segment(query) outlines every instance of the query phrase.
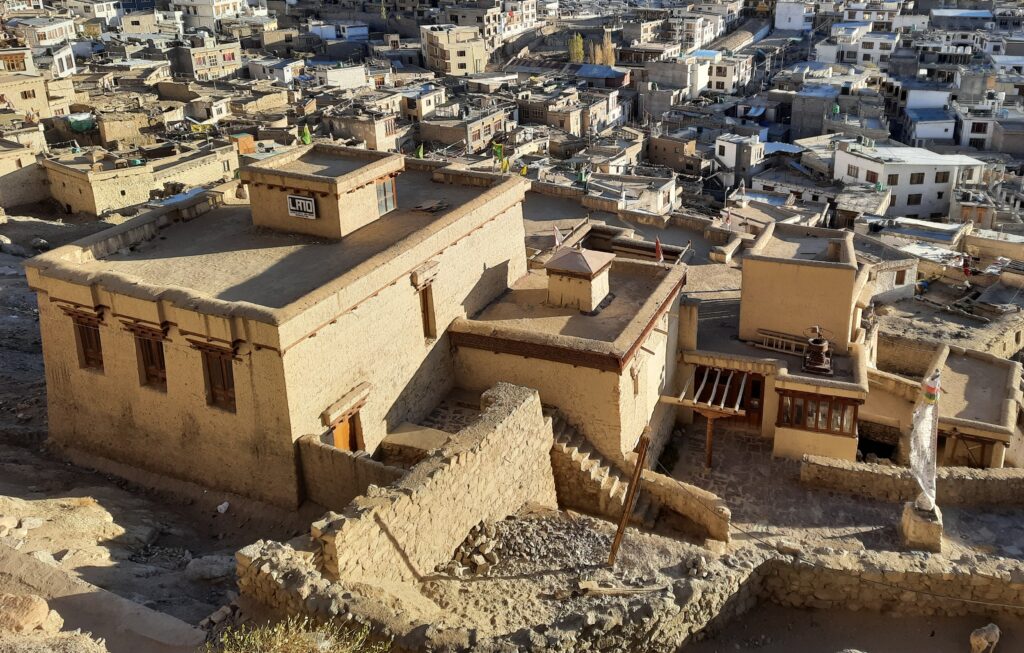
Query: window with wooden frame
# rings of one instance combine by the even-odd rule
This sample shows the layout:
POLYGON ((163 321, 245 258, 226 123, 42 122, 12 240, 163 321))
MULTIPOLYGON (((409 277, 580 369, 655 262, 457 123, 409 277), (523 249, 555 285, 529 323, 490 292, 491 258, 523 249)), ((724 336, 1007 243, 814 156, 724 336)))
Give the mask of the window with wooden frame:
POLYGON ((234 352, 233 350, 202 344, 193 343, 194 347, 199 350, 201 354, 208 404, 232 412, 236 411, 233 370, 234 352))
POLYGON ((421 316, 424 338, 433 339, 437 337, 433 295, 432 288, 432 284, 428 283, 418 290, 420 304, 421 316))
POLYGON ((424 338, 430 340, 437 339, 437 325, 433 291, 433 282, 437 275, 438 265, 433 261, 428 261, 413 271, 410 277, 410 281, 417 293, 420 306, 422 327, 424 338))
POLYGON ((135 338, 137 356, 139 364, 140 381, 142 385, 166 392, 167 382, 166 366, 164 352, 165 331, 161 328, 152 327, 135 323, 126 323, 125 328, 133 334, 135 338))
POLYGON ((395 179, 391 178, 387 178, 376 182, 376 189, 378 205, 378 215, 383 215, 396 209, 395 179))
POLYGON ((80 365, 81 369, 94 369, 102 372, 104 368, 102 345, 99 328, 102 323, 102 318, 98 315, 93 315, 71 311, 69 315, 73 322, 80 365))
POLYGON ((777 426, 817 432, 851 436, 855 436, 859 400, 843 397, 833 397, 789 391, 779 391, 780 400, 777 426))

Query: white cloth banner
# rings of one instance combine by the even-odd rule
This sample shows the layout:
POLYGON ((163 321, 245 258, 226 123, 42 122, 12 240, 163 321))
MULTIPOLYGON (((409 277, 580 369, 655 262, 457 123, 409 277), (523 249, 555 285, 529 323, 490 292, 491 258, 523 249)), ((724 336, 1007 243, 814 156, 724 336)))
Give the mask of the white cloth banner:
POLYGON ((940 391, 940 375, 937 370, 931 377, 923 382, 921 395, 914 409, 910 443, 910 468, 921 490, 921 494, 917 500, 917 507, 926 510, 933 510, 936 504, 936 467, 938 424, 938 399, 940 391))

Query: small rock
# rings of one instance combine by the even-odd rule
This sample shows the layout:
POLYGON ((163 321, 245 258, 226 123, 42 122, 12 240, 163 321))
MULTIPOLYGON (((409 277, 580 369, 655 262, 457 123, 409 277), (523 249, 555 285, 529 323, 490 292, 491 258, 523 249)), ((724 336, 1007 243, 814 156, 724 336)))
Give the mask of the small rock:
POLYGON ((16 528, 19 524, 19 519, 12 515, 0 515, 0 526, 6 527, 10 529, 16 528))
POLYGON ((30 530, 38 528, 42 526, 46 523, 45 519, 38 517, 31 516, 20 519, 20 528, 30 530))
POLYGON ((52 566, 59 566, 59 564, 52 554, 45 550, 36 550, 29 553, 29 556, 52 566))
POLYGON ((799 555, 802 551, 801 547, 793 541, 784 539, 778 541, 776 544, 776 549, 781 553, 787 555, 799 555))
POLYGON ((185 575, 192 580, 216 580, 232 576, 237 568, 234 556, 209 555, 190 560, 185 568, 185 575))

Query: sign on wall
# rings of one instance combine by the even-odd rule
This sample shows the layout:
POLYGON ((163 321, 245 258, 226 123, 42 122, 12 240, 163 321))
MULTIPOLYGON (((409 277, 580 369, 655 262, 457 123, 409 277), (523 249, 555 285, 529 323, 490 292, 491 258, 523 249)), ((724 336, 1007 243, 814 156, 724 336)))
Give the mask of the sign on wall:
POLYGON ((288 215, 306 219, 316 219, 316 213, 315 200, 309 197, 294 195, 288 195, 288 215))

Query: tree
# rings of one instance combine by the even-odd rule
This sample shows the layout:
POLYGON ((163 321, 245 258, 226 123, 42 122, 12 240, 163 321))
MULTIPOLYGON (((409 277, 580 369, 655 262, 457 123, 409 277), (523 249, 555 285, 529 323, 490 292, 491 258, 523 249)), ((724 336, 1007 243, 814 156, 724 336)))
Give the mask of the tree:
POLYGON ((591 64, 596 64, 600 63, 599 58, 600 54, 597 50, 593 41, 588 40, 587 43, 588 58, 591 64))
POLYGON ((584 39, 578 32, 569 38, 568 47, 568 51, 569 61, 572 63, 583 63, 585 54, 584 47, 584 39))
POLYGON ((602 63, 609 66, 614 66, 616 62, 615 46, 611 37, 611 30, 604 30, 603 40, 601 48, 602 52, 602 63))

